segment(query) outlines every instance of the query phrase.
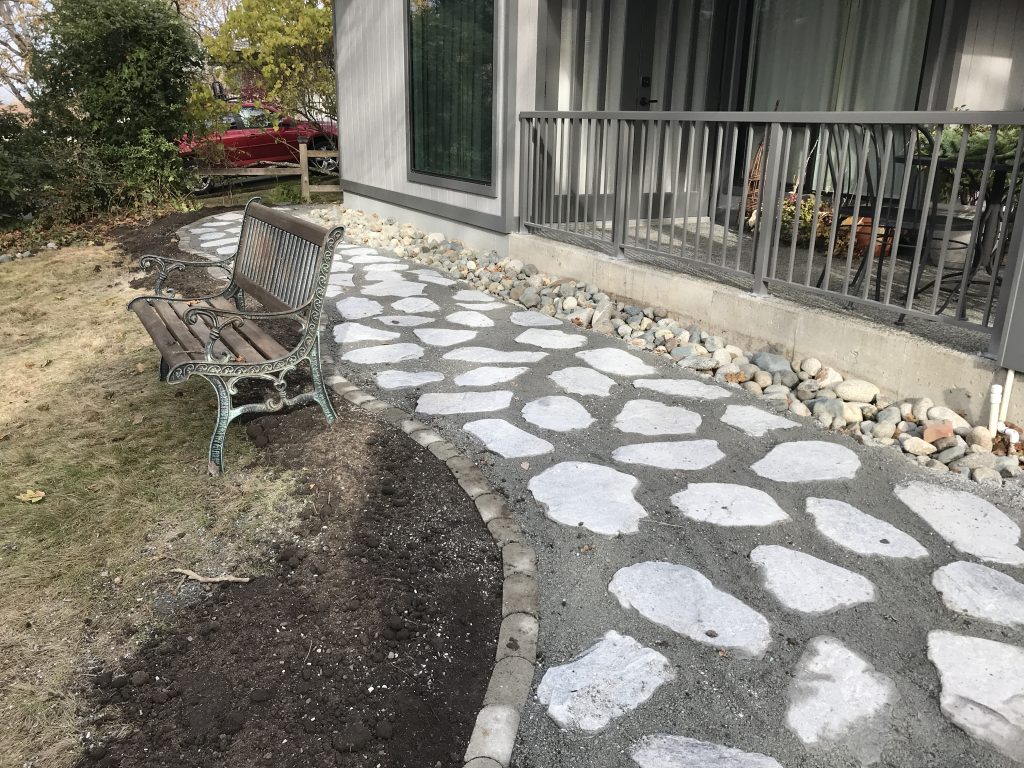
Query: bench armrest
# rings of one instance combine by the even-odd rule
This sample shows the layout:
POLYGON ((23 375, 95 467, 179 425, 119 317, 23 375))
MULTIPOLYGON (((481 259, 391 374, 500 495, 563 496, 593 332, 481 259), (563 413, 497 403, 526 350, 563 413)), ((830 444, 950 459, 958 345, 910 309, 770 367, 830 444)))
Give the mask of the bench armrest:
POLYGON ((213 349, 225 329, 239 327, 247 320, 295 318, 305 325, 301 318, 297 318, 296 314, 301 312, 312 304, 312 300, 292 310, 269 312, 254 312, 224 309, 207 305, 189 307, 182 316, 185 325, 194 325, 200 318, 204 318, 210 330, 210 337, 203 348, 208 362, 227 363, 232 362, 229 352, 219 357, 213 354, 213 349))
POLYGON ((155 266, 157 270, 157 277, 154 288, 156 296, 164 296, 164 284, 172 271, 183 271, 190 268, 201 268, 218 267, 223 269, 230 274, 231 270, 231 264, 236 256, 232 255, 221 259, 196 261, 153 255, 146 255, 141 258, 139 264, 141 269, 148 270, 155 266))

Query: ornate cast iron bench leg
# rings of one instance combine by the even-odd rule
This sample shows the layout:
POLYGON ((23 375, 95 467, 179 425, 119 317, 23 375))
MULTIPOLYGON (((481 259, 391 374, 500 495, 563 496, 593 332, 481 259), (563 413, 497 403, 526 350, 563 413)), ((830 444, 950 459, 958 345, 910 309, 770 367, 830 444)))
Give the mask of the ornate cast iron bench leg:
POLYGON ((231 395, 227 384, 220 377, 212 376, 204 376, 214 389, 216 395, 218 408, 217 417, 208 452, 208 470, 211 475, 217 475, 222 473, 224 469, 224 443, 228 426, 236 414, 232 413, 231 395))
POLYGON ((328 424, 332 424, 336 421, 337 416, 329 397, 322 374, 320 355, 320 341, 318 335, 316 340, 310 352, 309 361, 314 391, 314 398, 323 411, 328 424))

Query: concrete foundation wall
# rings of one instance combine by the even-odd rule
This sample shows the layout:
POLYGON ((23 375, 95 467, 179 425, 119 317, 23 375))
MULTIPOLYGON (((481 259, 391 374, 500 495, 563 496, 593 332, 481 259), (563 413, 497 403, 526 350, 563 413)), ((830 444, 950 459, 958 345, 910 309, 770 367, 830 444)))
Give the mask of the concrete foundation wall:
MULTIPOLYGON (((537 266, 543 272, 595 284, 603 290, 643 306, 663 306, 681 318, 753 351, 769 349, 792 358, 816 357, 848 378, 861 378, 876 384, 887 397, 900 399, 926 396, 963 413, 973 423, 987 423, 989 387, 994 383, 1002 384, 1005 375, 992 360, 943 347, 902 331, 841 314, 825 312, 773 297, 757 297, 740 289, 620 259, 536 236, 515 234, 509 237, 509 256, 537 266)), ((1018 390, 1010 405, 1009 419, 1018 423, 1024 420, 1024 398, 1018 390)))

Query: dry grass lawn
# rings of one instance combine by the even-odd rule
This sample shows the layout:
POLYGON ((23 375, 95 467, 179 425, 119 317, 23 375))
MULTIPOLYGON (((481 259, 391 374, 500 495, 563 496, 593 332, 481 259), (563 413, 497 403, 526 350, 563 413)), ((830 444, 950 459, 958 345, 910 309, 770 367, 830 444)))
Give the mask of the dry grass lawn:
POLYGON ((139 322, 124 306, 138 292, 129 288, 128 256, 111 247, 66 248, 0 266, 0 621, 0 766, 69 766, 78 759, 80 689, 93 666, 126 654, 138 638, 138 630, 160 619, 153 606, 194 593, 198 586, 168 573, 173 567, 248 575, 262 567, 268 541, 286 535, 295 518, 287 493, 293 481, 250 465, 253 453, 239 426, 233 424, 227 442, 228 471, 222 479, 206 476, 206 449, 215 411, 211 390, 201 380, 173 387, 157 382, 157 356, 139 322), (20 502, 16 497, 28 489, 46 492, 39 503, 20 502))

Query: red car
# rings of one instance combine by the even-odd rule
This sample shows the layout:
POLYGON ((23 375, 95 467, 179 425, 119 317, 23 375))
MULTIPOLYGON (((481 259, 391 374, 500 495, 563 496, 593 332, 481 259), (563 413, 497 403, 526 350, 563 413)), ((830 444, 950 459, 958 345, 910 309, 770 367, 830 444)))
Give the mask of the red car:
MULTIPOLYGON (((298 163, 300 137, 306 137, 310 149, 334 149, 337 145, 337 125, 333 122, 306 122, 284 115, 274 107, 252 103, 239 103, 235 111, 228 112, 222 118, 222 125, 217 132, 199 139, 186 138, 179 143, 179 152, 182 157, 199 166, 213 162, 224 163, 231 167, 243 167, 274 163, 298 163), (204 153, 204 147, 216 147, 223 146, 223 155, 219 148, 204 153)), ((310 158, 309 163, 311 171, 323 174, 332 174, 338 170, 337 157, 323 158, 310 158)), ((204 192, 212 186, 213 178, 204 175, 193 191, 204 192)))

